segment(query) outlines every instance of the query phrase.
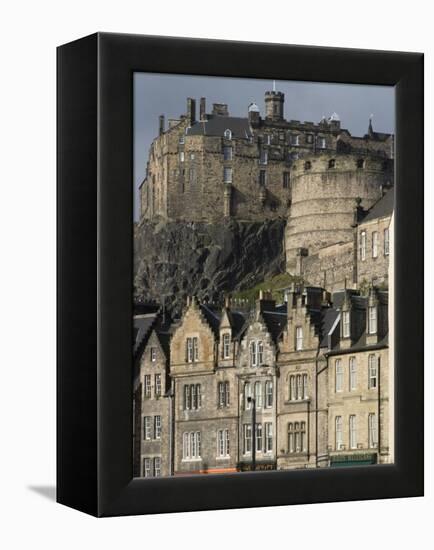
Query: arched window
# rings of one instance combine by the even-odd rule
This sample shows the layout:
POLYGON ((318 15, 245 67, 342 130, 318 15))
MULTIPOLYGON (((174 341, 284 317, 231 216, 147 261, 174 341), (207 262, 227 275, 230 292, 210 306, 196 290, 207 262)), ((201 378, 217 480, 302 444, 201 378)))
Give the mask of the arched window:
POLYGON ((224 132, 224 138, 228 140, 231 140, 232 138, 232 133, 230 129, 226 129, 224 132))

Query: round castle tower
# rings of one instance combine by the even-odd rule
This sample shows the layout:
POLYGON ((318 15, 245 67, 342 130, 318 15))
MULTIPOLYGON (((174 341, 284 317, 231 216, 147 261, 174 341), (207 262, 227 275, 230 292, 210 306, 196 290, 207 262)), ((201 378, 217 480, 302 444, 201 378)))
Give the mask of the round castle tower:
POLYGON ((287 272, 297 273, 297 255, 305 256, 313 254, 322 248, 336 243, 352 241, 354 237, 354 214, 357 204, 356 199, 361 198, 360 206, 366 210, 382 197, 382 188, 393 184, 393 175, 392 170, 393 162, 381 157, 352 154, 339 155, 319 154, 306 156, 293 162, 291 170, 291 186, 292 194, 291 205, 286 229, 285 240, 287 272))

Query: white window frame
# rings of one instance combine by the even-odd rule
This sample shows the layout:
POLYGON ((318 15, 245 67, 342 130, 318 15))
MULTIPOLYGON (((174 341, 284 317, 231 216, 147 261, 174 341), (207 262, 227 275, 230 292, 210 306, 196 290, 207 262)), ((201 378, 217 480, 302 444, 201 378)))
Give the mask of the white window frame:
POLYGON ((251 402, 249 402, 248 398, 251 398, 251 386, 250 382, 246 382, 244 385, 244 406, 245 410, 250 410, 251 406, 251 402))
POLYGON ((350 336, 350 311, 346 310, 342 312, 342 322, 343 326, 342 331, 343 338, 349 338, 350 336))
POLYGON ((268 453, 272 453, 273 451, 273 423, 271 422, 266 422, 265 425, 265 452, 268 453))
POLYGON ((255 428, 255 437, 256 453, 262 453, 263 447, 263 432, 262 423, 256 423, 255 428))
POLYGON ((338 451, 342 449, 343 443, 343 429, 342 416, 336 416, 335 419, 335 449, 338 450, 338 451))
POLYGON ((264 348, 263 343, 262 341, 258 341, 257 344, 257 366, 262 366, 264 361, 263 362, 264 354, 264 348))
POLYGON ((298 134, 291 134, 291 140, 290 138, 291 144, 291 146, 299 146, 299 142, 300 142, 298 134))
POLYGON ((226 333, 224 334, 223 335, 223 359, 229 359, 230 357, 230 334, 226 333))
POLYGON ((261 165, 267 165, 268 163, 268 150, 264 149, 262 149, 260 150, 259 163, 261 165))
POLYGON ((149 374, 145 374, 144 377, 144 397, 146 398, 150 398, 151 396, 151 375, 149 374))
POLYGON ((151 347, 150 350, 150 356, 151 362, 156 362, 157 356, 157 351, 156 347, 151 347))
POLYGON ((336 359, 335 362, 335 392, 342 392, 343 390, 343 385, 344 371, 342 361, 341 359, 336 359))
POLYGON ((273 381, 268 379, 265 383, 265 408, 271 408, 273 404, 273 381))
POLYGON ((152 417, 150 416, 145 416, 144 419, 144 439, 148 441, 152 439, 152 417))
POLYGON ((296 399, 298 400, 302 400, 303 398, 303 379, 301 374, 297 374, 296 377, 296 399))
POLYGON ((378 430, 377 417, 376 413, 368 413, 368 444, 369 448, 378 448, 378 430))
POLYGON ((254 389, 255 405, 257 409, 262 408, 262 382, 257 380, 254 384, 254 389))
POLYGON ((349 391, 355 391, 357 388, 357 366, 356 357, 350 357, 349 360, 349 391))
POLYGON ((232 140, 232 131, 230 129, 226 129, 223 134, 224 138, 228 140, 232 140))
POLYGON ((295 332, 295 347, 296 351, 300 351, 303 350, 303 327, 299 326, 297 326, 295 332))
POLYGON ((193 337, 193 361, 198 361, 199 356, 198 351, 198 337, 193 337))
POLYGON ((143 460, 143 477, 152 477, 152 469, 151 458, 145 457, 143 460))
POLYGON ((290 401, 293 401, 297 399, 296 377, 295 375, 291 375, 290 378, 290 401))
POLYGON ((156 397, 160 397, 162 393, 162 386, 161 379, 161 375, 160 373, 156 373, 155 375, 154 388, 154 392, 156 397))
POLYGON ((217 433, 217 458, 230 458, 229 447, 229 429, 220 429, 217 433))
POLYGON ((363 230, 360 233, 359 253, 361 262, 366 260, 366 232, 367 231, 363 230))
POLYGON ((384 254, 385 256, 389 256, 390 252, 390 233, 389 228, 385 228, 387 229, 384 229, 384 254))
POLYGON ((377 307, 378 306, 374 305, 372 306, 368 306, 368 333, 371 334, 376 334, 378 329, 377 324, 377 307))
POLYGON ((349 415, 349 448, 352 449, 357 449, 357 422, 356 415, 352 414, 353 415, 349 415))
POLYGON ((302 374, 302 397, 303 399, 307 399, 308 397, 307 387, 308 383, 308 378, 307 374, 302 374))
POLYGON ((183 432, 183 460, 196 460, 201 459, 201 432, 183 432))
POLYGON ((192 363, 193 361, 193 341, 191 337, 188 337, 186 341, 187 353, 187 362, 192 363))
POLYGON ((181 163, 184 163, 185 161, 185 155, 184 151, 180 151, 179 154, 179 159, 181 163))
POLYGON ((378 383, 378 359, 375 354, 370 354, 368 358, 368 389, 377 389, 378 383))
POLYGON ((154 477, 161 477, 161 457, 154 457, 153 463, 154 462, 153 467, 154 465, 154 477))
POLYGON ((255 340, 250 343, 250 361, 251 367, 256 367, 257 365, 257 348, 255 340))
POLYGON ((374 258, 374 259, 378 257, 378 252, 379 236, 377 231, 373 231, 375 232, 372 232, 372 258, 374 258))
POLYGON ((252 450, 252 435, 251 424, 243 424, 243 453, 244 455, 251 454, 252 450))
POLYGON ((321 149, 325 149, 326 147, 326 138, 323 136, 318 136, 317 140, 318 148, 321 149))
POLYGON ((160 440, 161 438, 162 424, 161 418, 161 415, 155 415, 154 418, 154 439, 156 440, 160 440))

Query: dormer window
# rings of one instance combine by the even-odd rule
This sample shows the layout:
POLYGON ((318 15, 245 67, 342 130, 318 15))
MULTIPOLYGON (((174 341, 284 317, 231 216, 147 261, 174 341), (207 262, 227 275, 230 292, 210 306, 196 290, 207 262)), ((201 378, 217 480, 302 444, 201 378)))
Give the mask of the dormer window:
POLYGON ((349 338, 350 336, 350 312, 348 311, 343 311, 342 314, 342 337, 345 338, 349 338))
POLYGON ((376 334, 377 332, 377 307, 374 305, 368 307, 368 333, 371 334, 376 334))
POLYGON ((302 327, 298 326, 300 327, 296 327, 296 332, 295 337, 296 335, 295 342, 295 346, 296 350, 302 350, 303 348, 303 331, 302 327))
POLYGON ((232 133, 230 129, 226 129, 224 132, 224 138, 228 140, 231 140, 232 138, 232 133))
POLYGON ((226 332, 223 336, 223 357, 224 359, 228 359, 230 356, 230 335, 227 333, 226 332))

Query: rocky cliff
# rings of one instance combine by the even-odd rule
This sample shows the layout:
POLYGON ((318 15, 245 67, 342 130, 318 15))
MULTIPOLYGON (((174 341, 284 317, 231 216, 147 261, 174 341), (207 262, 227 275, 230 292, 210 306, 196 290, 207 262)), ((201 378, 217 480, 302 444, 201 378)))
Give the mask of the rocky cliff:
POLYGON ((172 222, 164 223, 143 223, 135 228, 134 283, 134 298, 151 299, 161 302, 164 296, 166 305, 174 314, 179 314, 187 295, 196 295, 199 299, 214 302, 221 300, 224 292, 238 291, 251 287, 267 278, 285 270, 284 241, 285 219, 257 222, 223 221, 211 224, 205 223, 172 222))

